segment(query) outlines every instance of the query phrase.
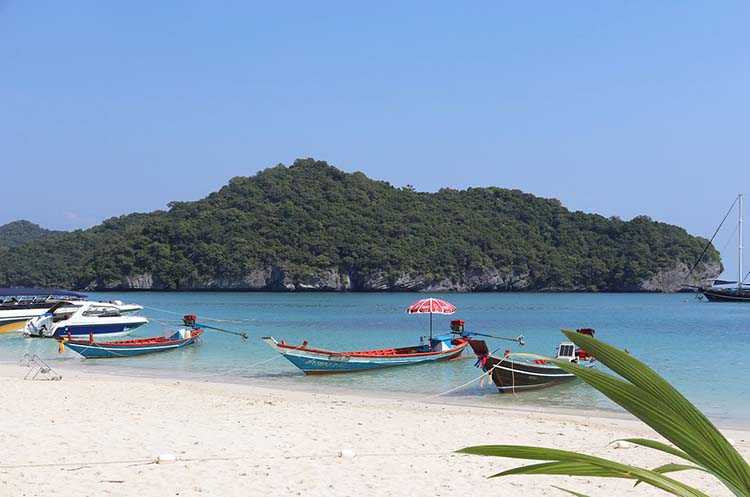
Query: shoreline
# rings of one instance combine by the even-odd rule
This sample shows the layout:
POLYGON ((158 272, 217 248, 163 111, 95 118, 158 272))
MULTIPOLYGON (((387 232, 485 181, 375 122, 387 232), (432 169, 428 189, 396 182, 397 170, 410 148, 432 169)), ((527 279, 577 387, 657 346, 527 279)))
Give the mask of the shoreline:
MULTIPOLYGON (((308 394, 313 395, 333 395, 359 397, 375 400, 385 400, 407 402, 418 402, 427 404, 482 409, 492 411, 509 411, 533 414, 555 414, 587 417, 592 416, 605 419, 636 420, 634 416, 613 403, 613 409, 595 408, 577 408, 539 403, 509 404, 498 405, 478 402, 484 398, 491 398, 500 395, 509 397, 513 394, 500 394, 491 386, 481 395, 450 397, 440 393, 436 394, 420 395, 404 391, 392 391, 372 389, 360 389, 337 385, 314 385, 274 380, 257 376, 231 376, 227 373, 205 373, 193 371, 179 371, 180 377, 170 376, 170 369, 119 366, 115 367, 97 362, 98 371, 88 371, 81 368, 86 362, 60 365, 58 360, 48 358, 47 363, 57 372, 66 371, 63 377, 69 374, 78 374, 135 380, 176 381, 192 382, 197 384, 236 385, 272 391, 308 394), (145 372, 145 374, 134 374, 137 372, 145 372)), ((710 419, 717 428, 724 430, 750 431, 750 420, 728 418, 710 419)), ((19 366, 19 362, 0 359, 0 376, 4 376, 3 370, 7 367, 19 366)), ((277 355, 274 360, 282 357, 277 355)))
MULTIPOLYGON (((455 454, 462 447, 487 444, 535 445, 580 451, 650 468, 676 460, 645 448, 615 449, 611 441, 631 437, 660 438, 639 421, 591 413, 536 412, 439 403, 338 392, 321 393, 275 388, 246 383, 223 383, 177 378, 132 377, 87 372, 76 368, 58 367, 62 381, 24 381, 25 367, 0 363, 0 385, 5 395, 3 423, 0 427, 0 495, 138 495, 142 497, 173 495, 364 495, 454 495, 471 491, 481 495, 565 495, 550 486, 558 485, 586 493, 595 489, 619 495, 661 495, 660 491, 642 485, 633 490, 631 482, 605 479, 519 476, 489 480, 488 476, 518 465, 519 461, 455 454), (156 457, 168 454, 178 459, 170 464, 153 464, 156 457)), ((681 478, 715 496, 729 495, 712 477, 698 472, 687 472, 681 478)), ((735 441, 742 455, 750 452, 750 430, 721 430, 735 441)))

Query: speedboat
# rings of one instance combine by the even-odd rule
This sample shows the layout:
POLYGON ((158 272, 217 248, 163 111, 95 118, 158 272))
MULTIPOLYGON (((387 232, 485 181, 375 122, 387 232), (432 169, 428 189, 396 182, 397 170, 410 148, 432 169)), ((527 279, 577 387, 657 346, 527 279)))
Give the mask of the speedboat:
MULTIPOLYGON (((22 331, 26 322, 45 313, 56 304, 63 303, 73 304, 85 301, 86 295, 73 291, 54 289, 19 288, 0 288, 0 334, 11 332, 22 331)), ((141 305, 124 303, 120 300, 111 300, 107 303, 116 306, 121 314, 133 314, 143 309, 141 305)))
POLYGON ((121 314, 133 314, 143 309, 143 306, 136 304, 127 304, 120 300, 113 300, 109 302, 118 307, 121 314))
POLYGON ((147 319, 141 316, 123 315, 117 305, 103 302, 96 302, 84 301, 82 302, 60 302, 41 315, 28 321, 24 327, 23 331, 25 335, 37 337, 60 337, 81 338, 90 337, 113 338, 127 335, 137 328, 148 323, 147 319))
POLYGON ((0 333, 20 331, 28 320, 41 315, 60 302, 73 302, 85 300, 86 295, 66 290, 52 289, 20 288, 0 288, 0 333))

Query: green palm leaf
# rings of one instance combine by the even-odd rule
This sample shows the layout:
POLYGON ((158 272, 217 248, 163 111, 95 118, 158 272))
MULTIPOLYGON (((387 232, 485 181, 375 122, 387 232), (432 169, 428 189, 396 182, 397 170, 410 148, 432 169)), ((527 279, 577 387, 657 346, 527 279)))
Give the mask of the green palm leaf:
POLYGON ((687 454, 680 450, 666 444, 654 440, 639 438, 627 438, 619 440, 661 451, 695 463, 696 461, 687 454))
MULTIPOLYGON (((662 474, 687 470, 694 470, 705 471, 705 469, 700 467, 688 465, 680 464, 669 463, 658 467, 651 470, 657 473, 662 474)), ((636 486, 642 482, 640 480, 635 483, 636 486)))
POLYGON ((672 463, 667 463, 651 470, 660 474, 664 474, 674 472, 689 470, 694 470, 705 471, 704 469, 696 466, 672 463))
POLYGON ((531 465, 521 466, 492 475, 491 478, 498 477, 521 474, 528 475, 569 475, 595 477, 623 477, 622 473, 585 462, 575 461, 566 461, 564 462, 556 461, 531 465))
POLYGON ((678 496, 683 497, 709 497, 703 492, 651 470, 623 464, 613 461, 597 457, 574 452, 555 449, 520 446, 489 445, 465 448, 457 452, 477 455, 507 457, 522 459, 552 461, 552 464, 537 464, 515 468, 492 476, 506 476, 511 474, 566 474, 570 476, 593 476, 612 477, 639 480, 678 496), (567 469, 568 472, 560 473, 560 469, 567 469), (551 472, 544 472, 545 467, 551 472), (599 468, 595 471, 592 466, 599 468), (591 474, 595 472, 600 474, 591 474))
MULTIPOLYGON (((698 462, 721 479, 738 486, 735 477, 726 466, 718 453, 709 451, 710 447, 699 437, 695 433, 690 424, 680 420, 675 413, 671 412, 668 405, 664 403, 661 397, 654 397, 628 382, 591 368, 582 367, 570 362, 549 358, 544 359, 574 374, 597 389, 653 428, 666 438, 682 448, 688 454, 698 454, 698 457, 693 457, 690 462, 698 462)), ((541 357, 531 354, 514 354, 513 357, 541 357)))
MULTIPOLYGON (((741 495, 750 495, 750 467, 712 423, 691 403, 673 387, 650 368, 630 355, 595 338, 563 329, 562 333, 577 345, 596 357, 608 367, 634 385, 641 393, 659 401, 659 405, 672 419, 673 430, 659 422, 663 417, 644 416, 644 411, 633 411, 623 404, 626 409, 653 428, 727 484, 734 492, 741 491, 741 495)), ((559 367, 575 374, 584 381, 599 389, 582 374, 578 374, 569 368, 574 367, 585 370, 574 364, 554 361, 559 367)), ((604 375, 613 379, 610 375, 604 375)))
MULTIPOLYGON (((645 482, 679 496, 705 496, 701 492, 663 474, 692 469, 702 470, 713 474, 737 496, 750 497, 750 467, 718 430, 697 408, 665 380, 648 367, 630 355, 592 337, 562 329, 565 336, 623 378, 568 362, 531 354, 511 354, 515 357, 542 358, 575 375, 630 412, 670 441, 675 447, 656 441, 638 438, 625 439, 630 442, 677 456, 694 464, 666 464, 652 470, 630 466, 573 452, 517 446, 484 446, 467 448, 461 451, 466 453, 548 461, 549 462, 516 468, 493 476, 504 476, 512 474, 560 474, 627 478, 645 482)), ((580 495, 562 488, 573 495, 580 495)))

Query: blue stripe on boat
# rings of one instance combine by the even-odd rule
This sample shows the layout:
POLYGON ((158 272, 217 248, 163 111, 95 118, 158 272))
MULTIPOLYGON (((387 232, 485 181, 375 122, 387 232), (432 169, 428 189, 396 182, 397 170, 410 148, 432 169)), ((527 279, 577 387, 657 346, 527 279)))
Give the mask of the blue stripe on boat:
POLYGON ((121 323, 109 324, 99 324, 93 325, 89 324, 73 325, 58 328, 53 335, 55 337, 66 337, 69 331, 73 338, 88 338, 90 333, 97 337, 115 337, 129 334, 133 330, 146 323, 144 322, 133 322, 126 324, 121 323))

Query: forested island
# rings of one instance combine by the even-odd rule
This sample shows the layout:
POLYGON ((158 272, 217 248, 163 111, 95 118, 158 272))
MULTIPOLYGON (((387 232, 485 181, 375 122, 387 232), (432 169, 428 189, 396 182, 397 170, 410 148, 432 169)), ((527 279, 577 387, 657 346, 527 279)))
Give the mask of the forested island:
MULTIPOLYGON (((91 229, 68 232, 41 232, 25 221, 0 227, 0 286, 37 286, 97 290, 115 289, 196 290, 343 291, 677 291, 707 240, 689 235, 684 229, 640 216, 629 221, 567 210, 558 200, 541 198, 521 191, 493 187, 462 190, 444 188, 433 194, 370 179, 362 173, 347 173, 315 159, 303 159, 288 167, 280 164, 249 177, 235 177, 223 188, 198 201, 170 203, 167 211, 137 213, 109 219, 91 229)), ((723 270, 718 252, 710 246, 688 284, 707 284, 723 270)))

